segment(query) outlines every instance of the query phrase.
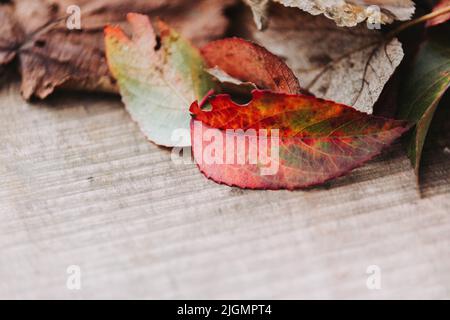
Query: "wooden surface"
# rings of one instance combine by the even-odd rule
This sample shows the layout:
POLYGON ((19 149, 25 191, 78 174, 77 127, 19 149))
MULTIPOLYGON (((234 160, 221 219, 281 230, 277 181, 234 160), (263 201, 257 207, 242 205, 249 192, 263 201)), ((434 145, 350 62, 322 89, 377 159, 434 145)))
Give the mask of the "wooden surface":
POLYGON ((204 178, 193 165, 175 165, 170 160, 170 152, 147 142, 124 110, 117 98, 77 94, 58 94, 44 102, 28 104, 21 99, 17 82, 0 88, 0 298, 339 298, 450 298, 450 154, 441 147, 426 151, 421 195, 418 191, 413 171, 399 144, 360 169, 325 186, 305 191, 247 191, 219 185, 204 178), (82 288, 71 292, 66 286, 68 265, 80 265, 82 288), (366 269, 370 264, 381 267, 381 290, 368 290, 366 269))

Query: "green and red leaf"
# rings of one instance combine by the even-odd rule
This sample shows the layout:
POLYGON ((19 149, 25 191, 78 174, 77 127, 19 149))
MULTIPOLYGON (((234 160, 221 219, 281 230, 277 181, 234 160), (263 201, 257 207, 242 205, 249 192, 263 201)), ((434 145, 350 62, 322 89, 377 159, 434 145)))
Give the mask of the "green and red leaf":
MULTIPOLYGON (((193 115, 191 126, 191 135, 194 157, 201 171, 209 178, 217 182, 232 186, 255 189, 296 189, 319 184, 336 177, 341 176, 380 153, 383 149, 410 128, 408 122, 388 119, 365 114, 347 106, 305 95, 291 95, 255 90, 252 101, 246 105, 238 105, 227 95, 218 95, 207 99, 212 108, 210 111, 203 110, 197 102, 192 104, 190 110, 193 115), (251 129, 259 131, 278 129, 279 154, 270 156, 278 170, 273 175, 261 174, 262 163, 253 163, 249 157, 251 143, 245 143, 245 152, 241 150, 245 157, 244 163, 237 163, 228 159, 236 159, 237 148, 231 148, 226 143, 227 138, 231 140, 252 138, 245 131, 251 129), (213 141, 204 140, 205 135, 209 137, 214 136, 213 141), (206 155, 215 161, 203 161, 206 155), (230 129, 243 131, 229 132, 230 129)), ((275 141, 267 138, 268 150, 275 141)))
POLYGON ((148 139, 160 145, 167 146, 180 146, 189 145, 191 141, 173 141, 172 136, 176 129, 189 130, 190 117, 188 108, 192 101, 203 98, 214 85, 212 78, 205 70, 205 63, 199 51, 177 33, 160 20, 156 24, 158 36, 153 28, 147 16, 130 13, 127 18, 132 28, 132 39, 125 35, 121 28, 109 26, 105 29, 106 54, 110 71, 117 80, 122 98, 132 118, 137 122, 148 139))

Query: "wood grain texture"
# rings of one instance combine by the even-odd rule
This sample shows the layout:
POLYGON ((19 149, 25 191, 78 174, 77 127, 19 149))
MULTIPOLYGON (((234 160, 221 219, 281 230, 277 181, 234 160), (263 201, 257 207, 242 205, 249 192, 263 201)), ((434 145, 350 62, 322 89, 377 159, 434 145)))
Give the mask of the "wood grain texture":
POLYGON ((325 186, 305 191, 246 191, 219 185, 204 178, 193 165, 176 165, 170 161, 170 152, 147 142, 115 97, 59 94, 44 102, 28 104, 20 98, 18 82, 0 88, 0 270, 0 298, 266 298, 450 298, 450 156, 442 148, 425 151, 422 198, 417 189, 413 169, 399 145, 362 168, 325 186), (73 264, 80 265, 82 273, 82 290, 70 292, 66 287, 66 268, 73 264), (368 290, 366 268, 375 263, 382 270, 382 290, 368 290))

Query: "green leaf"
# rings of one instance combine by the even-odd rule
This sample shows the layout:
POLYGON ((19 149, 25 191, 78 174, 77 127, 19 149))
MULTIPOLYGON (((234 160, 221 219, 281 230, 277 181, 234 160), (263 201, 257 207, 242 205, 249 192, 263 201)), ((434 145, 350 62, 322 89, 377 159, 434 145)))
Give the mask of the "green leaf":
POLYGON ((106 54, 110 71, 117 80, 122 98, 128 111, 136 122, 140 125, 141 129, 148 139, 159 145, 168 146, 189 146, 191 141, 173 141, 172 136, 176 130, 185 129, 188 133, 190 120, 189 107, 192 101, 203 98, 214 85, 212 78, 205 70, 205 63, 199 51, 172 29, 159 20, 156 25, 159 35, 160 43, 147 16, 131 13, 127 17, 132 29, 132 38, 127 37, 120 27, 114 27, 110 26, 105 29, 106 54))
POLYGON ((416 123, 416 127, 412 134, 407 148, 409 156, 417 174, 419 173, 420 160, 423 147, 428 130, 432 119, 440 100, 450 85, 450 38, 444 32, 442 35, 434 34, 423 44, 418 53, 414 64, 411 68, 409 73, 405 77, 404 83, 401 89, 399 105, 399 118, 411 121, 416 123))

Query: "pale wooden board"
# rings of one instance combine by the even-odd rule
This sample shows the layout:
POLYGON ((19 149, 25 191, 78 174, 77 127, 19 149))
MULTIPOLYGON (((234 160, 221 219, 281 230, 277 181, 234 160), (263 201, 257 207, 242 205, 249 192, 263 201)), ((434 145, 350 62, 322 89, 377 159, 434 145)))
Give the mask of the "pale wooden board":
POLYGON ((426 152, 421 198, 418 192, 413 170, 399 145, 353 173, 326 186, 305 191, 247 191, 216 184, 203 177, 193 165, 176 166, 170 160, 170 152, 147 142, 126 113, 117 98, 76 94, 60 94, 44 102, 28 104, 21 99, 17 82, 0 89, 0 298, 314 298, 450 298, 450 156, 440 148, 426 152), (80 265, 82 272, 82 290, 70 292, 66 287, 66 267, 73 264, 80 265), (382 290, 367 290, 365 269, 372 264, 378 265, 382 272, 382 290))

